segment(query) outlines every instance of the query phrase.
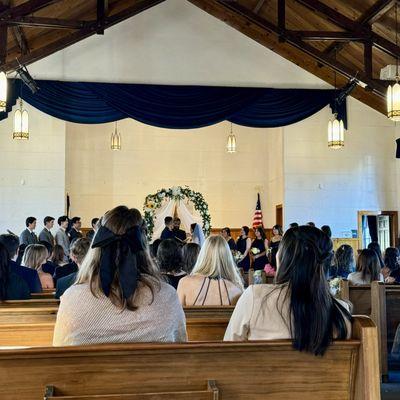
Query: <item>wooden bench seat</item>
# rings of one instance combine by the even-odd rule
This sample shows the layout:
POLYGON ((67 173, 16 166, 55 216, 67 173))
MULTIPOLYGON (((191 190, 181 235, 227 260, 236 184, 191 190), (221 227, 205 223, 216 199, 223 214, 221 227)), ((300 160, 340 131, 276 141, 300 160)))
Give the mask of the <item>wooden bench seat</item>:
POLYGON ((54 299, 41 299, 19 300, 12 300, 0 301, 0 308, 8 307, 13 308, 22 308, 49 307, 53 307, 58 306, 60 301, 57 299, 52 298, 54 299))
MULTIPOLYGON (((377 331, 374 323, 366 317, 358 317, 354 319, 352 340, 336 341, 322 358, 293 350, 291 341, 285 340, 246 342, 163 344, 112 344, 71 347, 0 350, 0 399, 5 400, 30 400, 43 398, 46 388, 50 386, 54 388, 55 399, 60 398, 79 400, 99 399, 159 399, 164 397, 150 397, 156 393, 172 394, 168 399, 176 398, 179 393, 205 391, 207 381, 214 381, 222 400, 322 400, 380 400, 377 331)), ((188 395, 188 400, 197 398, 188 395)))

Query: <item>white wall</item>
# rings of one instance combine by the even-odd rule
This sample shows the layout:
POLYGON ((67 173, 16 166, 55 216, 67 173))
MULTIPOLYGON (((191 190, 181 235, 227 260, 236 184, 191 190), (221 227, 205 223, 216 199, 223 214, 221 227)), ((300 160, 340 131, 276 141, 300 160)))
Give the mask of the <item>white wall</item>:
POLYGON ((357 229, 357 210, 397 210, 396 166, 394 136, 394 124, 385 117, 350 97, 348 105, 349 113, 349 129, 345 137, 345 148, 337 150, 327 148, 327 122, 331 115, 328 107, 305 121, 284 128, 285 206, 285 220, 287 224, 296 221, 302 224, 312 220, 319 226, 327 223, 331 226, 334 236, 341 237, 346 230, 357 229))
MULTIPOLYGON (((355 227, 356 210, 361 209, 378 209, 398 207, 391 179, 394 175, 394 127, 381 115, 355 100, 349 100, 350 133, 346 137, 346 148, 341 151, 329 151, 326 147, 326 124, 330 116, 328 108, 307 120, 271 133, 267 130, 238 130, 240 152, 231 159, 223 151, 228 130, 225 123, 202 130, 186 132, 160 130, 129 121, 121 122, 124 149, 120 154, 108 151, 108 142, 112 124, 97 126, 81 126, 67 123, 66 184, 72 195, 72 211, 82 215, 86 226, 88 219, 121 202, 140 207, 145 195, 163 186, 186 183, 203 192, 210 203, 214 226, 229 224, 239 226, 253 214, 256 185, 261 187, 264 214, 268 226, 274 222, 275 204, 284 198, 285 222, 315 220, 317 224, 330 223, 335 233, 355 227), (167 163, 169 167, 158 174, 153 173, 154 159, 158 168, 167 163), (235 181, 235 171, 243 167, 246 176, 240 174, 239 183, 235 181), (260 142, 265 143, 264 150, 260 146, 260 142), (193 152, 194 146, 201 149, 193 152)), ((106 31, 104 36, 94 36, 36 63, 29 68, 34 78, 91 81, 278 87, 328 87, 327 84, 187 2, 180 0, 169 0, 106 31)), ((32 128, 48 135, 59 135, 58 122, 53 119, 46 125, 41 119, 31 123, 32 128), (43 123, 48 129, 41 129, 43 123)), ((20 219, 10 202, 18 201, 19 197, 12 195, 4 200, 15 219, 20 219)), ((57 209, 63 210, 63 197, 57 194, 57 209)), ((40 184, 35 184, 34 196, 39 196, 43 188, 40 184)), ((22 213, 34 213, 35 203, 22 213)), ((41 207, 52 210, 45 199, 41 207)), ((18 162, 26 156, 26 151, 17 157, 18 162)), ((50 185, 43 189, 53 192, 50 185)), ((57 177, 64 173, 54 171, 57 177)), ((57 151, 64 151, 61 144, 57 151)))
POLYGON ((1 151, 0 164, 0 234, 9 229, 18 234, 25 228, 25 220, 27 216, 34 216, 38 218, 38 228, 41 228, 44 216, 50 215, 56 218, 64 213, 65 163, 65 123, 42 113, 25 103, 25 107, 28 111, 30 119, 30 139, 26 141, 12 140, 13 125, 12 112, 9 118, 0 122, 0 147, 1 151))

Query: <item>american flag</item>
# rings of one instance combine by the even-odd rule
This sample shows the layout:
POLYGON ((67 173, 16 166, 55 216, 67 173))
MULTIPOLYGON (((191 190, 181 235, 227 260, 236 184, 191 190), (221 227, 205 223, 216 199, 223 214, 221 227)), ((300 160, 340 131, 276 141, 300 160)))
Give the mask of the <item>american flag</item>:
POLYGON ((261 226, 262 228, 263 224, 263 217, 261 209, 260 196, 259 192, 257 195, 257 199, 256 208, 254 213, 253 222, 253 229, 254 229, 261 226))

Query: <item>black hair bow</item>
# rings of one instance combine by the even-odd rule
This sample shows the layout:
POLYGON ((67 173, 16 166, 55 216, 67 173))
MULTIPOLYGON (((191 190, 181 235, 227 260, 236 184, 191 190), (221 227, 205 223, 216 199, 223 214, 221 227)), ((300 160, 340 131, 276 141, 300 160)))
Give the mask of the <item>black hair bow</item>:
POLYGON ((137 287, 137 282, 140 274, 137 265, 137 253, 145 249, 140 228, 136 226, 129 229, 124 235, 117 235, 104 226, 100 226, 93 240, 92 248, 101 248, 100 273, 100 278, 102 287, 104 294, 108 297, 110 294, 111 285, 114 279, 117 269, 119 273, 119 279, 120 285, 124 299, 127 299, 133 295, 137 287))

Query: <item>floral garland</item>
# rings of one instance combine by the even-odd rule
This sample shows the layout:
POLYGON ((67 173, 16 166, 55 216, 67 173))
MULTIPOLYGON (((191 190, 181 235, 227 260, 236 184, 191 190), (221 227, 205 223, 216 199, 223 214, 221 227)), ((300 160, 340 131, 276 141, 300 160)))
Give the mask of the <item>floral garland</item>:
POLYGON ((178 186, 167 189, 162 189, 155 193, 146 197, 143 209, 144 211, 144 219, 146 223, 148 232, 147 236, 150 242, 154 229, 154 216, 157 209, 161 207, 163 202, 165 199, 176 200, 182 200, 186 198, 190 200, 193 204, 195 209, 199 212, 203 222, 203 231, 206 237, 209 235, 211 228, 211 218, 209 212, 208 205, 204 199, 203 195, 190 189, 189 187, 182 187, 178 186))

